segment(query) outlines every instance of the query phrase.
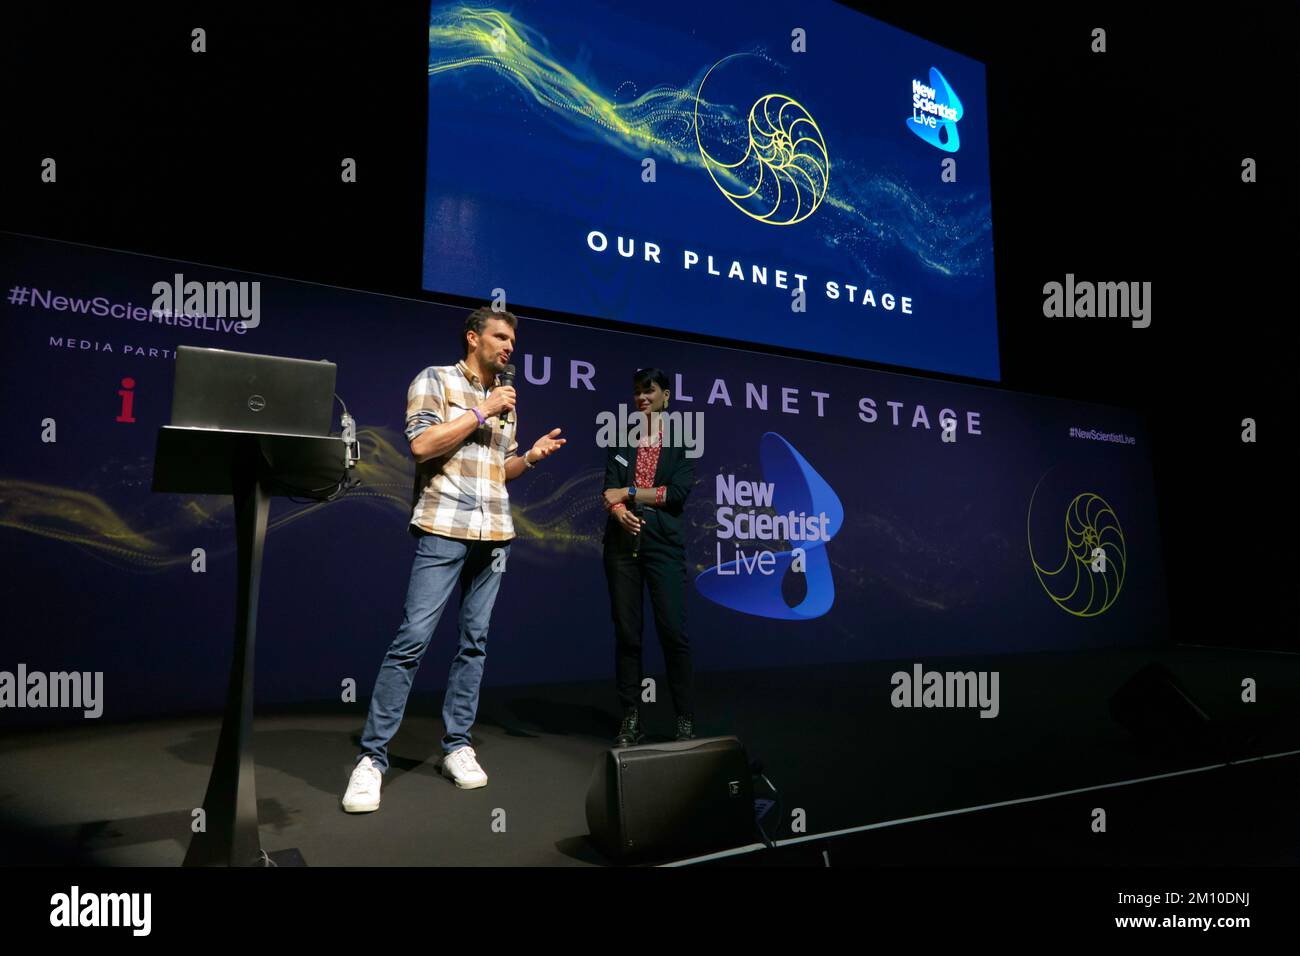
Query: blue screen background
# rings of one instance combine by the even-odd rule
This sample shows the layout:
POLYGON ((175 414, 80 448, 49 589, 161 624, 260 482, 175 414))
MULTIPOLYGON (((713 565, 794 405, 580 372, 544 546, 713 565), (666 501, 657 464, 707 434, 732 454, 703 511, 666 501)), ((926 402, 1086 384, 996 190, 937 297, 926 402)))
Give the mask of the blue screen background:
POLYGON ((999 378, 984 68, 980 63, 831 3, 664 3, 643 12, 629 6, 580 0, 562 5, 520 2, 508 11, 434 4, 431 13, 428 144, 423 287, 431 291, 485 298, 502 288, 509 303, 992 380, 999 378), (694 97, 707 69, 733 54, 708 78, 701 138, 718 157, 739 158, 747 111, 761 93, 787 94, 806 107, 824 139, 829 168, 825 197, 810 216, 790 225, 773 225, 746 215, 725 198, 701 160, 694 127, 694 97), (950 154, 908 131, 913 79, 929 84, 931 67, 939 68, 961 100, 960 148, 950 154), (807 276, 806 312, 793 312, 790 292, 776 288, 776 269, 807 276), (873 290, 877 306, 848 303, 845 283, 873 290), (884 292, 911 298, 912 315, 880 305, 884 292), (595 229, 607 238, 606 252, 592 252, 586 238, 595 229), (807 52, 791 52, 791 30, 804 29, 807 52), (944 159, 956 160, 956 182, 941 181, 944 159), (655 159, 655 182, 643 182, 643 159, 655 159), (768 285, 752 282, 753 265, 768 267, 768 285), (619 236, 634 243, 630 259, 615 251, 619 236), (660 248, 659 263, 644 261, 646 241, 660 248), (683 269, 685 250, 699 254, 699 265, 683 269), (726 277, 732 261, 740 263, 745 280, 726 277), (838 301, 825 296, 828 280, 842 287, 838 301), (720 276, 705 273, 709 254, 720 276))

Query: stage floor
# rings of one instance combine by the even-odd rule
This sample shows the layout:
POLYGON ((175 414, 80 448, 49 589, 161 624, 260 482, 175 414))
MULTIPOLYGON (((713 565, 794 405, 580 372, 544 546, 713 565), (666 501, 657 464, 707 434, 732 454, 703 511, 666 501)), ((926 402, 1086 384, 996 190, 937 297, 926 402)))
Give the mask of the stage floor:
MULTIPOLYGON (((698 674, 700 735, 737 734, 782 792, 785 813, 800 807, 808 820, 805 835, 782 830, 785 839, 1155 776, 1215 762, 1149 750, 1109 718, 1108 698, 1136 669, 1153 660, 1165 663, 1211 716, 1239 719, 1247 712, 1262 729, 1256 755, 1300 750, 1300 656, 1181 646, 1162 651, 1058 653, 999 658, 927 659, 927 669, 1000 671, 1001 712, 996 719, 979 719, 977 711, 895 709, 889 705, 890 675, 912 662, 698 674), (1240 703, 1241 678, 1259 681, 1259 704, 1240 703)), ((364 703, 258 709, 254 738, 262 845, 268 851, 297 847, 310 866, 516 865, 577 866, 607 863, 586 839, 584 800, 592 770, 618 727, 611 686, 603 684, 485 688, 474 743, 491 783, 480 790, 462 791, 439 775, 440 695, 415 695, 394 742, 380 811, 352 816, 339 808, 364 720, 364 703)), ((1207 864, 1299 863, 1291 812, 1300 758, 1293 756, 1137 784, 912 822, 838 837, 865 863, 1187 863, 1186 853, 1207 864), (1255 813, 1250 840, 1226 838, 1241 831, 1212 812, 1179 816, 1177 839, 1124 842, 1132 827, 1112 817, 1113 838, 1103 845, 1049 838, 1063 815, 1086 814, 1089 806, 1144 805, 1144 826, 1159 828, 1161 800, 1178 805, 1190 794, 1222 790, 1227 773, 1244 815, 1266 806, 1284 777, 1291 799, 1255 813)), ((220 726, 216 717, 8 732, 0 738, 0 804, 7 830, 2 862, 32 864, 81 861, 107 866, 174 866, 182 863, 193 810, 202 800, 220 726)), ((733 858, 740 863, 813 862, 790 845, 784 856, 766 851, 733 858)), ((649 727, 666 739, 672 725, 671 707, 663 701, 649 711, 649 727)))

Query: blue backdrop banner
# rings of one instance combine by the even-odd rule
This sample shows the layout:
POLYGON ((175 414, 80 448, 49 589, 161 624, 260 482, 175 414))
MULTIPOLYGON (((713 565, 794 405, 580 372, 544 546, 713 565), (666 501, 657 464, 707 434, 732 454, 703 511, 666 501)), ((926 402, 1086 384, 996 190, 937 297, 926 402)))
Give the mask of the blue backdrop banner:
MULTIPOLYGON (((697 667, 706 670, 1150 644, 1166 637, 1166 602, 1146 426, 1132 411, 902 375, 572 326, 522 316, 517 335, 520 438, 523 447, 557 426, 569 444, 508 486, 517 534, 493 622, 488 683, 613 679, 613 634, 601 557, 605 447, 629 419, 633 370, 655 365, 669 372, 673 422, 695 471, 687 506, 688 628, 697 667)), ((150 483, 157 430, 169 420, 175 349, 186 344, 338 362, 338 391, 360 425, 362 487, 334 503, 273 502, 265 559, 258 661, 259 696, 272 702, 329 698, 349 676, 365 694, 399 622, 415 541, 406 533, 415 467, 402 433, 407 386, 423 368, 461 359, 462 309, 45 241, 4 236, 4 375, 0 392, 11 413, 11 441, 0 472, 0 528, 8 606, 24 608, 25 626, 9 630, 2 669, 105 671, 106 714, 219 704, 224 693, 234 615, 234 531, 229 497, 152 493, 150 483), (249 329, 220 315, 156 314, 156 289, 177 282, 259 282, 260 319, 249 329)), ((442 622, 417 686, 440 687, 455 638, 454 613, 442 622)), ((647 634, 647 671, 659 666, 655 641, 647 634)))

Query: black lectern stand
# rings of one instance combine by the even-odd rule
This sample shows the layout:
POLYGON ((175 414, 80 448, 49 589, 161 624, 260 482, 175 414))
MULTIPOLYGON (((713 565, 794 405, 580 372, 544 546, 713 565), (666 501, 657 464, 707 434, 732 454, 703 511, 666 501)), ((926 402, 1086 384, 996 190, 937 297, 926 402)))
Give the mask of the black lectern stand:
MULTIPOLYGON (((226 707, 216 755, 204 800, 206 831, 193 834, 183 865, 252 866, 275 862, 280 854, 264 855, 260 846, 251 735, 253 727, 254 656, 260 575, 270 499, 275 493, 325 498, 325 487, 332 491, 347 470, 346 447, 340 437, 281 435, 216 429, 163 426, 159 432, 152 491, 234 495, 238 565, 238 588, 234 649, 226 707)), ((302 859, 295 851, 281 851, 286 861, 302 859)))

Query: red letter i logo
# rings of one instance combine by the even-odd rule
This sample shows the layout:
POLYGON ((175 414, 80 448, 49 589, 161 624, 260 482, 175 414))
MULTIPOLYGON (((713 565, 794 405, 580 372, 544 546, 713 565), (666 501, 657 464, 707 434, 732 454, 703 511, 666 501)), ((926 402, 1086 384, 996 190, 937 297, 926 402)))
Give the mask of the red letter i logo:
POLYGON ((119 422, 132 423, 136 421, 132 413, 134 395, 133 391, 135 384, 134 379, 130 377, 124 377, 121 382, 122 388, 117 392, 121 399, 121 412, 115 421, 119 422))

